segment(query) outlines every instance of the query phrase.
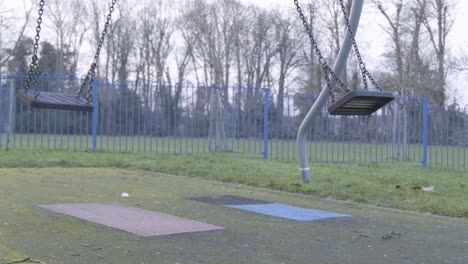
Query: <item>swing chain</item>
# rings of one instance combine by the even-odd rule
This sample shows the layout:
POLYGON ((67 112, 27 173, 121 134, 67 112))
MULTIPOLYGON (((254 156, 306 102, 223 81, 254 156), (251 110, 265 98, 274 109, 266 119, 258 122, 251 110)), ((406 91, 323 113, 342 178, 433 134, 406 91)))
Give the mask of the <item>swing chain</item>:
POLYGON ((31 86, 34 86, 34 95, 36 99, 38 97, 40 93, 38 79, 38 53, 40 38, 41 26, 42 22, 43 8, 45 4, 45 0, 40 0, 39 4, 39 8, 40 7, 38 12, 39 16, 37 20, 36 35, 34 39, 35 40, 34 45, 32 60, 29 68, 25 86, 25 92, 27 93, 31 86))
POLYGON ((335 81, 348 92, 350 91, 348 87, 341 80, 326 62, 325 58, 323 56, 313 35, 309 25, 306 19, 298 2, 298 0, 294 0, 294 4, 296 5, 297 12, 298 12, 309 38, 313 45, 314 50, 318 57, 319 64, 320 64, 324 73, 327 87, 332 102, 335 102, 335 99, 330 81, 330 75, 334 76, 335 81))
POLYGON ((107 16, 103 31, 102 31, 95 56, 90 68, 81 86, 76 93, 77 98, 82 94, 87 86, 87 92, 86 99, 88 103, 91 101, 92 97, 93 84, 95 79, 96 69, 99 59, 100 54, 103 44, 105 40, 105 37, 108 32, 111 21, 112 16, 117 0, 112 0, 111 6, 109 8, 109 12, 107 16))
POLYGON ((359 67, 361 71, 364 86, 364 90, 368 90, 368 85, 367 78, 368 78, 377 90, 382 91, 382 90, 377 83, 370 73, 366 68, 366 66, 362 59, 354 34, 354 33, 351 27, 349 18, 347 10, 343 0, 339 0, 344 17, 347 29, 348 32, 352 41, 352 44, 359 63, 359 67))

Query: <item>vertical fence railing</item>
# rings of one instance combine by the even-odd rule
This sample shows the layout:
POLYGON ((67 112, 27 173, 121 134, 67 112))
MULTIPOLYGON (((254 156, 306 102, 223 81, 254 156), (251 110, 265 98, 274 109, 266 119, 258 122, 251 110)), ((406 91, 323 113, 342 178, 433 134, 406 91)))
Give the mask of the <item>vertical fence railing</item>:
POLYGON ((263 118, 264 122, 264 130, 263 134, 264 142, 264 150, 263 148, 264 159, 267 160, 268 158, 268 148, 269 122, 268 123, 269 119, 269 89, 265 89, 264 92, 264 114, 263 118))
POLYGON ((429 123, 428 116, 429 107, 428 104, 428 100, 429 99, 425 98, 423 100, 423 130, 422 128, 423 133, 422 138, 423 136, 423 156, 422 163, 423 167, 427 167, 428 165, 428 152, 427 154, 428 148, 428 121, 429 123))
POLYGON ((93 105, 95 106, 93 110, 92 117, 92 147, 93 151, 96 151, 97 149, 97 139, 98 119, 98 113, 99 107, 97 94, 97 90, 98 84, 96 80, 94 80, 92 86, 93 84, 93 105))
MULTIPOLYGON (((173 153, 235 153, 257 155, 266 159, 292 160, 297 158, 295 141, 296 131, 305 114, 316 99, 316 95, 300 93, 279 95, 268 89, 244 86, 221 87, 201 84, 196 85, 137 82, 95 82, 93 96, 95 110, 91 113, 33 109, 16 99, 14 90, 22 89, 25 77, 20 73, 9 74, 1 73, 0 78, 0 149, 4 150, 7 146, 11 149, 60 149, 74 151, 90 150, 109 152, 138 152, 148 154, 173 153), (15 114, 13 120, 9 120, 9 113, 15 114)), ((456 105, 430 106, 427 98, 406 96, 397 98, 394 102, 370 117, 342 116, 329 116, 325 107, 308 132, 307 139, 307 150, 312 162, 385 162, 400 161, 420 163, 426 167, 440 167, 467 171, 468 106, 460 107, 456 105)), ((40 76, 40 90, 73 94, 82 80, 73 76, 44 74, 40 76)))

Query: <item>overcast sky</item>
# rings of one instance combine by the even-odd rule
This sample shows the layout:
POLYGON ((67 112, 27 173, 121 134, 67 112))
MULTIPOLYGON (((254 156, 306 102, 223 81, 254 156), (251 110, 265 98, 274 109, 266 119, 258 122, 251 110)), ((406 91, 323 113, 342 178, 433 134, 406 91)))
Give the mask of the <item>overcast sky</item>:
MULTIPOLYGON (((387 37, 379 26, 385 22, 373 5, 370 0, 365 0, 364 5, 364 10, 361 19, 361 23, 357 34, 357 38, 364 58, 367 63, 369 70, 372 71, 372 67, 376 67, 382 64, 381 55, 385 52, 388 41, 387 37)), ((468 0, 453 0, 456 2, 455 15, 455 21, 454 26, 450 35, 451 52, 455 55, 464 51, 468 53, 468 34, 466 28, 468 24, 468 0)), ((455 91, 449 91, 451 98, 456 91, 457 99, 461 105, 468 105, 468 73, 463 73, 458 76, 450 80, 450 85, 455 91)), ((239 0, 244 3, 249 3, 266 7, 279 7, 281 8, 295 10, 293 0, 239 0)), ((3 2, 13 8, 19 8, 23 9, 23 1, 7 0, 3 2)), ((303 0, 304 4, 307 1, 303 0)))

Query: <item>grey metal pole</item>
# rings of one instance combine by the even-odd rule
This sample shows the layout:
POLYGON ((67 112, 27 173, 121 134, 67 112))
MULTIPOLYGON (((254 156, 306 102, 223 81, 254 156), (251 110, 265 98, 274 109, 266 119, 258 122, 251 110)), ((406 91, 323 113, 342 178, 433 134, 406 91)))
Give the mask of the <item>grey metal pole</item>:
MULTIPOLYGON (((297 136, 297 142, 300 165, 300 169, 302 176, 303 183, 310 183, 310 169, 308 164, 308 160, 306 148, 306 137, 307 131, 321 110, 325 105, 329 97, 327 86, 325 84, 318 98, 309 111, 299 128, 297 136)), ((352 45, 352 40, 348 31, 346 31, 346 36, 344 40, 335 63, 332 70, 339 76, 345 67, 352 45)), ((356 34, 363 6, 364 0, 354 0, 352 4, 350 15, 350 23, 352 31, 356 34)), ((330 77, 330 84, 333 89, 336 86, 336 82, 333 77, 330 77)))

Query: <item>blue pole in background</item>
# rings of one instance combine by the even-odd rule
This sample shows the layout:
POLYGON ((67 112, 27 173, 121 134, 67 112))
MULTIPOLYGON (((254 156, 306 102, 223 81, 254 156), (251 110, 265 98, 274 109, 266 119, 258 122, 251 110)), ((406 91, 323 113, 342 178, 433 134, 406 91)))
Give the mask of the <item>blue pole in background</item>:
POLYGON ((267 88, 268 89, 264 89, 264 151, 264 159, 267 160, 268 158, 268 128, 269 124, 268 120, 269 104, 269 89, 267 88))
POLYGON ((97 90, 97 80, 93 80, 93 103, 94 107, 93 110, 92 123, 93 147, 93 151, 96 151, 97 143, 97 129, 98 109, 97 90))
POLYGON ((428 98, 423 98, 423 160, 421 161, 423 166, 423 167, 427 167, 427 155, 428 135, 428 98))

